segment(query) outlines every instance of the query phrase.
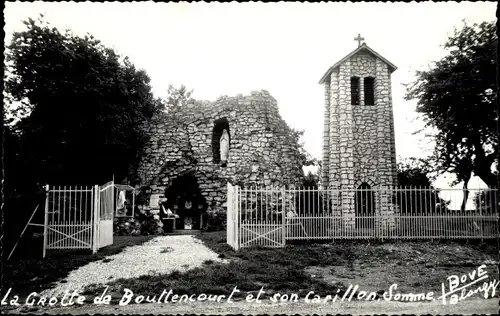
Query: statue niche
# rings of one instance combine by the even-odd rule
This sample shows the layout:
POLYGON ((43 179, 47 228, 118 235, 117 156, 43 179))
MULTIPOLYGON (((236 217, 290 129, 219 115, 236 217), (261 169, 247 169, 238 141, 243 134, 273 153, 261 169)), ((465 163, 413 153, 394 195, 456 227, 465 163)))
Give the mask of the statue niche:
POLYGON ((222 118, 214 121, 214 126, 212 134, 212 143, 213 161, 215 165, 220 163, 222 167, 225 167, 229 158, 230 140, 230 134, 229 123, 226 118, 222 118))
POLYGON ((229 136, 228 132, 225 128, 222 133, 222 135, 220 139, 220 154, 221 166, 225 167, 226 166, 229 154, 229 136))

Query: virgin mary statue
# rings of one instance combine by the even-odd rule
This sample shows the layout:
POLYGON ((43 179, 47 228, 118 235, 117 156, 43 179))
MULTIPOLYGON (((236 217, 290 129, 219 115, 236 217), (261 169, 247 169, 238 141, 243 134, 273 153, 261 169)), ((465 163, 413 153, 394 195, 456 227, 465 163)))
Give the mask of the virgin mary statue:
POLYGON ((222 135, 220 139, 220 156, 221 164, 224 168, 226 166, 228 158, 229 150, 229 135, 227 130, 225 128, 222 133, 222 135))

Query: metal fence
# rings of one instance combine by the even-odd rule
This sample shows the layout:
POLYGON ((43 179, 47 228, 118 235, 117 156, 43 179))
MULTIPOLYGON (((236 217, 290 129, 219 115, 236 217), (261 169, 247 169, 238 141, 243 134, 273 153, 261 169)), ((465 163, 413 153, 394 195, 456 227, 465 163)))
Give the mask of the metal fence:
POLYGON ((46 189, 45 221, 44 244, 44 256, 47 249, 92 249, 95 243, 94 236, 96 222, 95 211, 95 203, 96 197, 95 188, 90 186, 57 186, 49 187, 47 184, 46 189))
POLYGON ((326 239, 413 239, 496 238, 498 234, 498 198, 496 189, 447 189, 404 187, 330 190, 319 189, 261 188, 244 188, 228 185, 228 230, 228 243, 234 248, 254 246, 281 247, 289 240, 326 239))
POLYGON ((45 214, 44 223, 44 238, 43 257, 45 257, 47 250, 58 249, 89 249, 94 253, 100 248, 104 247, 113 243, 113 221, 115 208, 114 203, 114 193, 115 185, 112 181, 102 186, 46 186, 45 214))

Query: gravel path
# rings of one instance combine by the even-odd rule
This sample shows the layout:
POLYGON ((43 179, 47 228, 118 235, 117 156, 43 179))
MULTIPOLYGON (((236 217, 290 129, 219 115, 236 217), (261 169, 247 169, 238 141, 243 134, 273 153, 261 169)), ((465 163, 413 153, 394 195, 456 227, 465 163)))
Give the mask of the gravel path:
POLYGON ((121 253, 110 256, 101 261, 92 262, 71 272, 65 280, 59 282, 55 288, 46 290, 41 293, 42 296, 56 296, 63 295, 66 290, 81 292, 84 287, 93 284, 105 284, 120 278, 135 278, 143 275, 163 273, 170 273, 176 270, 182 272, 197 267, 201 266, 204 261, 209 260, 221 262, 228 262, 218 258, 218 254, 209 249, 199 240, 190 235, 181 235, 179 236, 165 236, 157 237, 141 245, 125 248, 121 253))

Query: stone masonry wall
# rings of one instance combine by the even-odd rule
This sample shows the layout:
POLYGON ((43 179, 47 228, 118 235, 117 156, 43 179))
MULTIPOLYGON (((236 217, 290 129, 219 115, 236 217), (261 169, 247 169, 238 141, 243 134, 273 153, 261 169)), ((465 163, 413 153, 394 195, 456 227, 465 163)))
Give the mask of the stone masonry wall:
MULTIPOLYGON (((396 185, 396 162, 390 79, 390 74, 387 66, 384 62, 368 53, 361 51, 344 62, 331 74, 329 82, 324 91, 330 95, 325 101, 325 106, 329 107, 325 114, 325 118, 330 117, 329 122, 324 124, 329 132, 323 144, 324 156, 328 156, 328 172, 323 172, 324 186, 333 189, 356 189, 361 183, 366 182, 373 188, 396 185), (375 105, 365 105, 363 79, 367 77, 375 77, 374 93, 375 105), (351 105, 350 79, 353 75, 360 78, 360 105, 351 105)), ((393 217, 388 215, 394 214, 395 209, 391 202, 391 194, 377 194, 376 214, 382 215, 383 222, 379 224, 385 227, 393 227, 394 223, 393 217)), ((354 191, 342 194, 341 200, 335 199, 341 203, 342 214, 347 228, 354 226, 354 191)))
POLYGON ((226 200, 226 185, 229 180, 232 184, 246 185, 256 185, 262 187, 276 187, 286 185, 298 185, 303 175, 297 143, 290 135, 290 128, 280 116, 276 100, 265 90, 258 92, 252 92, 251 96, 221 97, 216 102, 197 101, 182 108, 173 119, 162 114, 156 117, 144 127, 150 137, 145 154, 138 170, 142 185, 150 188, 151 193, 161 194, 171 185, 173 180, 182 175, 189 173, 195 176, 202 194, 210 206, 218 202, 225 208, 226 200), (230 143, 229 158, 226 168, 213 161, 212 141, 214 121, 225 117, 229 123, 230 143))
POLYGON ((330 155, 328 172, 328 181, 325 182, 326 186, 331 188, 340 187, 340 175, 339 171, 340 163, 340 149, 339 144, 340 140, 339 127, 340 129, 339 114, 339 78, 338 71, 334 71, 331 77, 329 90, 330 94, 330 109, 329 113, 330 123, 329 127, 330 133, 329 148, 327 151, 330 155))
POLYGON ((330 82, 326 81, 324 84, 325 94, 325 100, 324 121, 323 140, 322 165, 321 172, 321 176, 320 180, 322 187, 328 187, 329 171, 330 157, 330 153, 328 149, 330 148, 330 120, 331 122, 330 115, 330 82))

